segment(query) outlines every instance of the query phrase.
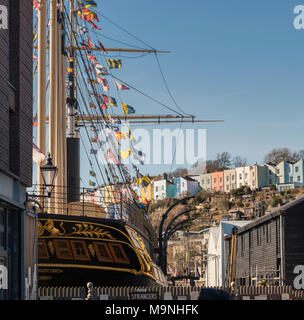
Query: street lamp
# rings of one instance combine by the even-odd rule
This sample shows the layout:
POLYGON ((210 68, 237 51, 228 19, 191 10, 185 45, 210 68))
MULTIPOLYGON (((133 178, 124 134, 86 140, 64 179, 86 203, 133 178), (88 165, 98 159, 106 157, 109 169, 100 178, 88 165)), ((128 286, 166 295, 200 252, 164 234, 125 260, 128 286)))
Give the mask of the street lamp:
POLYGON ((45 185, 43 186, 48 188, 48 196, 49 198, 54 187, 54 183, 56 176, 58 172, 58 168, 53 165, 51 156, 50 158, 50 153, 48 153, 47 163, 43 166, 40 167, 41 172, 44 184, 45 185))

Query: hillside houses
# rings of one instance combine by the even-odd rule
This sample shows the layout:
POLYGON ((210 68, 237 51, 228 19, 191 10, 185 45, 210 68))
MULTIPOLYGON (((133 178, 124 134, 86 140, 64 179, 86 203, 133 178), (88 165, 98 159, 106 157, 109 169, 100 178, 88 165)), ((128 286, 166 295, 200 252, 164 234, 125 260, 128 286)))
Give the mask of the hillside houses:
POLYGON ((167 198, 180 198, 186 196, 196 196, 198 192, 202 190, 214 193, 218 192, 223 193, 229 193, 233 190, 246 186, 253 190, 261 190, 266 187, 275 186, 278 191, 284 191, 299 187, 304 187, 304 159, 301 159, 295 163, 291 163, 284 161, 276 165, 271 163, 257 164, 233 168, 216 172, 206 173, 194 176, 175 177, 169 180, 166 174, 156 177, 151 178, 151 183, 149 186, 141 187, 134 185, 134 189, 138 195, 143 201, 152 202, 158 201, 167 198))

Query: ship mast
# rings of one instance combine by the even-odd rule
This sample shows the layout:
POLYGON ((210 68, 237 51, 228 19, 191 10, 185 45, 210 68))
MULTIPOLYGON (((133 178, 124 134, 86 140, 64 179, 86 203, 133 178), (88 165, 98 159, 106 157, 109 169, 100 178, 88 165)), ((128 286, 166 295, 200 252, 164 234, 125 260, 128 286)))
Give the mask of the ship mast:
MULTIPOLYGON (((54 164, 58 169, 58 174, 55 181, 55 188, 50 203, 55 204, 54 208, 50 208, 51 212, 61 213, 58 199, 62 199, 63 194, 67 194, 67 202, 77 202, 80 198, 80 141, 78 135, 79 126, 87 125, 89 120, 98 121, 102 119, 97 116, 81 117, 76 115, 78 106, 77 99, 77 51, 84 49, 77 46, 77 41, 74 41, 77 23, 73 12, 76 5, 76 0, 70 0, 70 15, 69 20, 70 28, 69 45, 65 47, 64 16, 64 0, 50 0, 50 44, 47 48, 46 29, 46 22, 47 0, 41 0, 42 7, 38 12, 38 111, 38 146, 46 155, 46 121, 49 121, 49 144, 48 148, 54 164), (46 116, 46 52, 48 48, 50 53, 49 62, 49 117, 46 116), (68 75, 68 87, 65 91, 66 65, 67 57, 69 70, 68 75), (68 186, 64 193, 59 186, 68 186), (55 196, 61 193, 57 200, 55 196), (77 120, 78 126, 74 125, 77 120)), ((187 122, 221 122, 224 120, 195 120, 195 116, 175 116, 165 115, 161 116, 137 115, 127 115, 119 116, 115 115, 115 117, 123 120, 132 119, 131 123, 164 123, 187 122)), ((163 51, 139 49, 105 48, 106 52, 132 52, 167 53, 170 51, 163 51)), ((38 185, 42 185, 42 178, 40 172, 40 163, 37 176, 38 185)), ((98 48, 89 48, 94 51, 104 51, 98 48)))

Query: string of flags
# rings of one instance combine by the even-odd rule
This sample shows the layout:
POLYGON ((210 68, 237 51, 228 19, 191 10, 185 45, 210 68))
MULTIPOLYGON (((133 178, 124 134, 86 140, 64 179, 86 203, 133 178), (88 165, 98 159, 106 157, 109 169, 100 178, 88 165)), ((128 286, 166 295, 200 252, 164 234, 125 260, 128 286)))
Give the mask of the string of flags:
MULTIPOLYGON (((99 45, 95 44, 89 36, 88 25, 93 29, 102 30, 95 22, 99 22, 99 17, 91 8, 97 7, 96 1, 87 1, 83 0, 79 2, 79 8, 75 11, 75 15, 88 24, 78 27, 79 33, 85 36, 86 40, 82 39, 81 45, 87 50, 87 58, 92 67, 86 67, 90 75, 88 79, 88 84, 100 84, 103 90, 103 94, 89 93, 96 98, 100 109, 107 109, 108 105, 118 107, 117 100, 108 94, 110 87, 108 81, 103 77, 109 75, 107 68, 102 64, 97 59, 90 49, 94 48, 98 48, 104 52, 108 53, 101 42, 97 40, 99 45)), ((113 164, 121 167, 127 180, 131 182, 132 178, 120 160, 124 160, 131 156, 142 164, 144 164, 146 155, 143 152, 131 147, 126 150, 120 150, 116 156, 109 147, 106 151, 106 157, 110 166, 114 169, 113 164)), ((132 134, 130 128, 126 131, 120 131, 115 124, 121 121, 108 114, 105 114, 104 129, 112 133, 118 144, 121 139, 128 139, 133 142, 137 141, 132 134)), ((105 58, 108 69, 122 69, 122 59, 115 59, 105 58)), ((90 149, 90 154, 96 155, 99 148, 109 141, 97 137, 90 137, 91 142, 96 143, 99 147, 90 149)), ((136 178, 140 186, 147 186, 151 182, 149 177, 144 175, 137 171, 136 178)), ((136 113, 135 109, 127 103, 121 103, 123 114, 132 114, 136 113)), ((129 90, 130 88, 121 82, 114 80, 115 87, 118 91, 123 90, 129 90)), ((91 109, 98 109, 95 103, 90 102, 91 109)), ((142 196, 139 200, 145 204, 149 203, 142 196)), ((95 172, 90 171, 90 177, 96 177, 95 172)), ((89 185, 95 186, 95 182, 90 179, 89 185)), ((118 177, 111 171, 112 176, 118 177)), ((90 130, 95 131, 94 127, 90 130)))

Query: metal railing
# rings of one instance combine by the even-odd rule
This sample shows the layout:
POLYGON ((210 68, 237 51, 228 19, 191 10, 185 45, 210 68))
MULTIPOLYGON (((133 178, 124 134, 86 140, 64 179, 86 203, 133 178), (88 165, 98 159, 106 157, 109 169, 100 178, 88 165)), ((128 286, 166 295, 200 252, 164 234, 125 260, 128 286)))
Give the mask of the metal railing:
POLYGON ((68 194, 68 190, 66 186, 55 186, 51 193, 51 197, 47 197, 47 193, 42 186, 34 185, 28 192, 28 204, 36 207, 36 211, 51 214, 60 214, 74 216, 83 216, 118 220, 126 222, 130 224, 143 234, 147 234, 147 229, 150 234, 149 236, 153 242, 156 242, 156 234, 144 210, 140 208, 133 198, 132 193, 129 188, 122 184, 115 184, 97 188, 80 188, 79 193, 73 195, 73 199, 79 199, 79 201, 71 202, 67 202, 68 194))
MULTIPOLYGON (((105 299, 108 300, 129 300, 132 293, 138 292, 143 294, 146 293, 156 293, 159 300, 178 300, 182 299, 189 300, 197 300, 201 289, 206 287, 196 286, 191 287, 187 286, 176 286, 162 287, 158 286, 148 287, 143 287, 136 286, 132 287, 93 287, 92 292, 95 300, 105 299)), ((278 286, 264 287, 243 286, 237 287, 232 300, 304 300, 304 290, 294 290, 292 286, 278 286)), ((81 299, 85 299, 87 295, 87 287, 38 287, 38 295, 39 299, 51 299, 60 300, 81 299)), ((211 287, 213 288, 228 291, 228 288, 224 287, 211 287)))

